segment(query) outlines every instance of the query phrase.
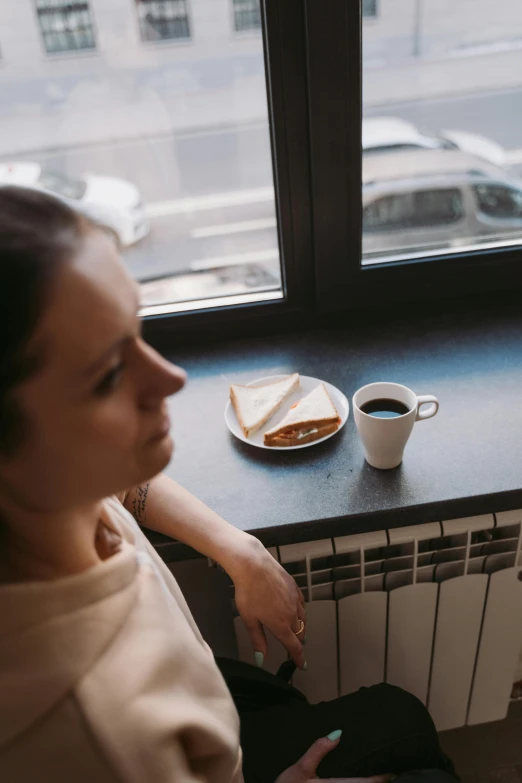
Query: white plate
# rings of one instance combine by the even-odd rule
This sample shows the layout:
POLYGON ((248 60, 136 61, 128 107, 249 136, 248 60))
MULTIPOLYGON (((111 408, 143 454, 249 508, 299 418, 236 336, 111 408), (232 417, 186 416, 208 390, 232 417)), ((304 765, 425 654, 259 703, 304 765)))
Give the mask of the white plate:
MULTIPOLYGON (((349 411, 349 402, 345 395, 333 385, 314 377, 300 375, 300 386, 285 402, 279 411, 257 432, 249 438, 246 438, 238 421, 232 404, 229 400, 225 410, 225 421, 230 431, 235 437, 252 446, 273 451, 278 450, 287 451, 307 448, 318 444, 336 435, 342 428, 348 419, 349 411), (341 418, 341 425, 337 431, 315 441, 301 445, 286 447, 272 447, 264 445, 264 432, 276 426, 285 416, 293 404, 316 388, 320 383, 324 384, 341 418)), ((246 385, 255 386, 278 381, 288 377, 288 375, 275 375, 254 380, 246 385)))

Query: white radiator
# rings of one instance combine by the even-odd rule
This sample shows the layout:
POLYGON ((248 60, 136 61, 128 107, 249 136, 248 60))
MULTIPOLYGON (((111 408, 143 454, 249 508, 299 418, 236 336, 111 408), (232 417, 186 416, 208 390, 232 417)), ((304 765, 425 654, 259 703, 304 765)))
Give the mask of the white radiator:
MULTIPOLYGON (((518 580, 522 565, 522 510, 284 546, 270 550, 303 589, 307 603, 307 671, 295 673, 294 683, 315 704, 382 681, 401 686, 419 697, 429 709, 439 731, 505 718, 522 644, 522 582, 518 580)), ((252 647, 240 618, 234 619, 240 659, 253 663, 252 647)), ((284 649, 271 638, 266 668, 274 673, 287 656, 284 649)))

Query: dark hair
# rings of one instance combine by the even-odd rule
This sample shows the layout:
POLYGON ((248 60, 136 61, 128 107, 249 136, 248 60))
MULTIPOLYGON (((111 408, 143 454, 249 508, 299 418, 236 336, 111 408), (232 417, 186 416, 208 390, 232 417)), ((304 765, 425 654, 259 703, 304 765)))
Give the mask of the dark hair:
POLYGON ((0 338, 1 342, 0 361, 0 456, 9 456, 24 437, 27 421, 13 394, 18 384, 32 375, 41 365, 43 358, 29 351, 29 343, 42 314, 53 283, 61 266, 73 258, 90 226, 90 221, 57 199, 36 190, 14 187, 0 187, 0 338))

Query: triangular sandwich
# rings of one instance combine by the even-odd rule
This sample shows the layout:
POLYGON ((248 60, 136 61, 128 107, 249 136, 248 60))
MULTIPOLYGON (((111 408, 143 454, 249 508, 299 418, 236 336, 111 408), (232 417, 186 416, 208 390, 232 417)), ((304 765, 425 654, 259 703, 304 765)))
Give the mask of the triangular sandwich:
POLYGON ((244 433, 247 438, 259 430, 280 408, 287 399, 299 386, 299 374, 295 373, 282 380, 258 386, 230 385, 230 398, 236 413, 237 418, 244 433))
POLYGON ((313 391, 293 405, 289 412, 277 426, 264 434, 264 442, 265 446, 284 447, 308 444, 334 432, 340 427, 341 419, 332 401, 324 384, 320 384, 313 391))

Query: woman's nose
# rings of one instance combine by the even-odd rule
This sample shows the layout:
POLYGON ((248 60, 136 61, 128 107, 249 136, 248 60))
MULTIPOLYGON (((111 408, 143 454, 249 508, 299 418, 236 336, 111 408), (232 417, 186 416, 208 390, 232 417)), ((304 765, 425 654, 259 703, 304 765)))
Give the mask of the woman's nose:
POLYGON ((165 398, 179 392, 184 386, 188 376, 183 369, 169 362, 148 345, 143 344, 143 355, 146 361, 140 372, 142 384, 141 402, 146 407, 155 406, 165 398))
POLYGON ((169 377, 168 381, 172 390, 168 394, 174 394, 179 391, 185 386, 187 379, 187 373, 181 368, 176 365, 168 363, 168 368, 167 370, 169 377))

